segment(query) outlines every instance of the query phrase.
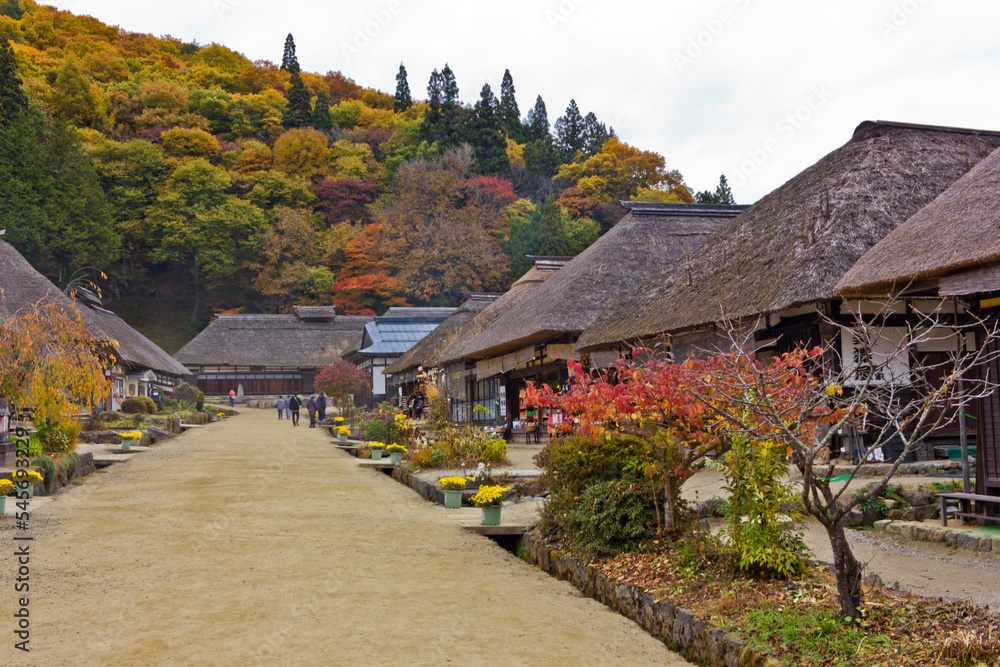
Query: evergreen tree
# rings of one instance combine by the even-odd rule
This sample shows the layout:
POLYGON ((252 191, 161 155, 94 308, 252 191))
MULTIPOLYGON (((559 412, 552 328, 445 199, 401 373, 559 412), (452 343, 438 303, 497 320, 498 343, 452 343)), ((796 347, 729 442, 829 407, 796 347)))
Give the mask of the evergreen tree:
POLYGON ((718 185, 715 194, 719 204, 730 205, 737 205, 727 180, 724 174, 722 174, 718 185))
POLYGON ((422 133, 425 140, 429 143, 433 143, 441 139, 441 130, 442 114, 441 110, 442 94, 442 85, 441 76, 437 69, 434 69, 430 77, 427 88, 428 104, 429 108, 425 113, 422 126, 422 133))
POLYGON ((598 154, 609 137, 605 124, 599 121, 594 113, 590 111, 585 118, 583 124, 584 154, 589 157, 598 154))
POLYGON ((9 42, 5 40, 3 47, 0 47, 0 127, 6 127, 18 116, 28 109, 28 98, 23 88, 12 49, 9 42))
POLYGON ((695 198, 695 203, 702 204, 732 205, 736 204, 724 173, 720 178, 719 184, 714 192, 707 190, 696 193, 695 198))
POLYGON ((281 69, 292 73, 296 73, 300 71, 300 67, 296 54, 296 49, 292 34, 290 32, 286 37, 281 65, 281 69))
POLYGON ((477 172, 484 175, 495 175, 509 170, 510 166, 509 158, 506 151, 506 141, 500 130, 501 126, 498 111, 499 106, 496 98, 488 83, 482 87, 480 100, 476 103, 474 111, 475 115, 473 141, 473 151, 477 172))
POLYGON ((329 109, 331 105, 328 93, 324 90, 320 90, 315 103, 311 117, 311 124, 315 129, 326 132, 332 129, 333 125, 329 109))
POLYGON ((286 96, 288 102, 283 115, 283 126, 287 129, 309 126, 312 119, 311 95, 302 80, 297 68, 291 71, 290 87, 287 91, 286 96))
POLYGON ((398 113, 406 110, 412 107, 413 103, 407 79, 407 71, 401 62, 396 78, 397 82, 394 99, 394 111, 398 113))
POLYGON ((564 164, 572 161, 578 151, 582 151, 584 147, 584 122, 575 99, 571 99, 564 116, 558 118, 555 124, 557 139, 557 147, 561 155, 560 159, 564 164))
POLYGON ((441 89, 442 94, 441 101, 441 142, 443 146, 458 146, 466 139, 462 110, 459 98, 459 89, 453 72, 447 62, 440 75, 441 89))
POLYGON ((514 84, 509 69, 506 69, 502 81, 498 115, 501 126, 508 135, 515 140, 523 140, 522 128, 519 108, 516 100, 514 84))
POLYGON ((549 123, 546 106, 540 95, 536 99, 535 106, 527 113, 526 123, 527 137, 534 140, 543 140, 551 136, 549 123))
POLYGON ((553 178, 559 166, 558 157, 551 136, 547 137, 527 143, 524 149, 525 166, 528 171, 546 178, 553 178))

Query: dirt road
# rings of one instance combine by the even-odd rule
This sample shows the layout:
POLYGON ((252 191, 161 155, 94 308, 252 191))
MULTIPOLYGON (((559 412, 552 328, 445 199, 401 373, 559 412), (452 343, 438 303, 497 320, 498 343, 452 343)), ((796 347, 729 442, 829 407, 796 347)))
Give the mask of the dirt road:
POLYGON ((629 621, 514 558, 485 539, 465 533, 410 490, 373 471, 358 470, 356 459, 336 450, 323 431, 277 421, 271 410, 248 410, 236 418, 185 434, 88 480, 39 510, 31 519, 30 598, 30 654, 14 650, 14 526, 9 518, 0 522, 0 642, 0 665, 482 665, 688 664, 629 621))

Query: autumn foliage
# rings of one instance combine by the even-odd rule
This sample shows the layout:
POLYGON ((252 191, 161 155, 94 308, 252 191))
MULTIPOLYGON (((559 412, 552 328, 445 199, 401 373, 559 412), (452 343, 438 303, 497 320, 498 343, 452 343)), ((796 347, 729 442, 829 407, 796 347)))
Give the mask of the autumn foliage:
POLYGON ((108 395, 111 386, 104 374, 104 367, 114 360, 115 346, 114 341, 95 341, 77 312, 52 301, 44 300, 24 307, 0 325, 0 395, 17 405, 32 408, 36 425, 49 421, 69 425, 80 413, 108 395))
POLYGON ((315 377, 314 386, 317 391, 323 391, 339 403, 342 403, 347 395, 364 393, 370 385, 370 379, 366 372, 346 360, 338 360, 326 367, 315 377))

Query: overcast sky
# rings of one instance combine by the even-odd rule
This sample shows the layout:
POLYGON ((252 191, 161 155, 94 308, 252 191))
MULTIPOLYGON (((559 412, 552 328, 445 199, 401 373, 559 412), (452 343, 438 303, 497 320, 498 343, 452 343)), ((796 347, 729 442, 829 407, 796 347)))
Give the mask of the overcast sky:
POLYGON ((593 111, 628 143, 662 154, 694 190, 714 189, 720 173, 727 174, 738 203, 752 203, 848 140, 860 121, 877 119, 1000 130, 997 76, 1000 72, 1000 3, 977 0, 841 0, 835 3, 794 0, 724 0, 716 2, 628 0, 464 0, 354 0, 340 3, 305 0, 176 0, 145 3, 132 0, 56 0, 56 6, 134 31, 227 45, 250 58, 280 62, 285 35, 293 33, 302 69, 321 73, 338 69, 360 84, 392 93, 399 62, 405 63, 414 97, 424 97, 430 71, 448 62, 456 74, 462 100, 473 103, 485 81, 498 93, 505 67, 511 70, 523 116, 541 94, 553 123, 573 97, 583 112, 593 111))

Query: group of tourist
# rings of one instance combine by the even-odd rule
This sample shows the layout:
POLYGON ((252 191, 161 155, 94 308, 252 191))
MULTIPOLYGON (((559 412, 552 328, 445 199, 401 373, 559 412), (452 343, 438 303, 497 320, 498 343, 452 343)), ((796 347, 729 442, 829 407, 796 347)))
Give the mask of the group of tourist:
MULTIPOLYGON (((280 395, 274 405, 278 413, 278 419, 281 420, 285 417, 292 421, 293 426, 298 426, 302 401, 297 394, 293 394, 286 398, 280 395)), ((310 422, 310 428, 315 428, 317 421, 321 423, 326 419, 327 397, 324 391, 318 395, 312 394, 305 405, 310 422)))

